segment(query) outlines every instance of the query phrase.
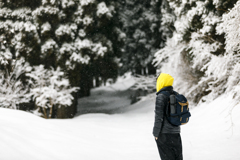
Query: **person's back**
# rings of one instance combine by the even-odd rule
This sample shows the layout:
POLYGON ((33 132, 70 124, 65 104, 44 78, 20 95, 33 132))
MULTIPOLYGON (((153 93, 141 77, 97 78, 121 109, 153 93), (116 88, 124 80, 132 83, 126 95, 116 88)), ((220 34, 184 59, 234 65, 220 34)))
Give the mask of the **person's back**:
POLYGON ((155 119, 153 131, 153 134, 155 138, 160 156, 162 160, 181 160, 183 159, 182 154, 182 145, 180 133, 180 126, 175 126, 169 123, 166 117, 166 108, 169 104, 169 97, 168 97, 160 92, 165 91, 172 93, 173 92, 173 88, 172 86, 174 78, 168 74, 162 73, 158 76, 156 85, 157 91, 156 101, 155 108, 155 119))

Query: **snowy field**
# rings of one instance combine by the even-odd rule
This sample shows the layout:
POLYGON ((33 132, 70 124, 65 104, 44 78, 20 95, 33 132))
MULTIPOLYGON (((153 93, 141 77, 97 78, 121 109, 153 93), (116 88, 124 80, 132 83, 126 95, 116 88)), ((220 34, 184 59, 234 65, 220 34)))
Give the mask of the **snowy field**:
MULTIPOLYGON (((154 139, 152 135, 152 130, 154 118, 154 111, 155 95, 153 94, 143 98, 143 99, 137 103, 120 108, 116 114, 91 113, 80 115, 72 119, 58 120, 47 120, 26 112, 0 108, 0 160, 156 160, 160 159, 154 139)), ((196 107, 192 106, 191 112, 192 116, 189 123, 182 127, 183 155, 185 160, 239 160, 240 156, 239 152, 240 146, 240 105, 234 107, 233 112, 231 112, 231 97, 223 95, 214 101, 208 104, 203 104, 196 107)), ((113 91, 123 91, 134 83, 130 78, 125 81, 121 81, 111 86, 99 88, 91 91, 93 95, 102 95, 98 100, 94 96, 83 99, 84 104, 96 103, 107 104, 107 108, 111 106, 121 106, 117 93, 114 100, 113 91), (107 94, 112 96, 112 98, 101 99, 107 94)), ((126 96, 122 96, 122 106, 126 105, 126 96)), ((103 104, 101 110, 104 109, 103 104)))

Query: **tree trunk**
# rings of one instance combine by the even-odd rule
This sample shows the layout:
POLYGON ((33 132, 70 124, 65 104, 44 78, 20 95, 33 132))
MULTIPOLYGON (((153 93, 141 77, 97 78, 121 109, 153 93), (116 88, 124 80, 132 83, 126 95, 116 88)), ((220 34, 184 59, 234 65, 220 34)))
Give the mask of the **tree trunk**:
POLYGON ((43 108, 44 118, 48 119, 46 109, 45 107, 43 108))
POLYGON ((49 118, 52 118, 53 105, 52 99, 50 97, 50 107, 49 118))
POLYGON ((146 75, 148 75, 149 74, 148 67, 147 65, 145 69, 146 75))

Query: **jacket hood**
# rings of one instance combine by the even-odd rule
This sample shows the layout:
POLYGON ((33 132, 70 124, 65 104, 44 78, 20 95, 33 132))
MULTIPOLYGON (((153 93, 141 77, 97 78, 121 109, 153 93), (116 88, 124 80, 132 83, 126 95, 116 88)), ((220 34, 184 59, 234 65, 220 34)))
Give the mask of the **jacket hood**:
POLYGON ((157 92, 161 90, 161 89, 165 87, 172 86, 173 84, 174 78, 170 75, 165 73, 161 73, 158 77, 157 79, 156 88, 157 92))

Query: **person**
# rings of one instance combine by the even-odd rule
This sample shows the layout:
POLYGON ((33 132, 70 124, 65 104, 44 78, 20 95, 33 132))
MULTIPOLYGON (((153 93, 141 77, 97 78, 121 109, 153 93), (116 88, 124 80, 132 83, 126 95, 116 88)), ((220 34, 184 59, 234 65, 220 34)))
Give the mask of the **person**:
POLYGON ((180 126, 175 126, 169 123, 166 117, 166 113, 165 110, 168 105, 169 101, 169 97, 168 97, 160 92, 163 91, 168 91, 169 93, 173 92, 173 87, 172 87, 174 79, 171 75, 165 73, 161 73, 157 78, 156 87, 157 91, 156 95, 155 112, 155 120, 153 129, 153 133, 158 149, 161 160, 183 160, 182 149, 182 145, 180 133, 180 126))

